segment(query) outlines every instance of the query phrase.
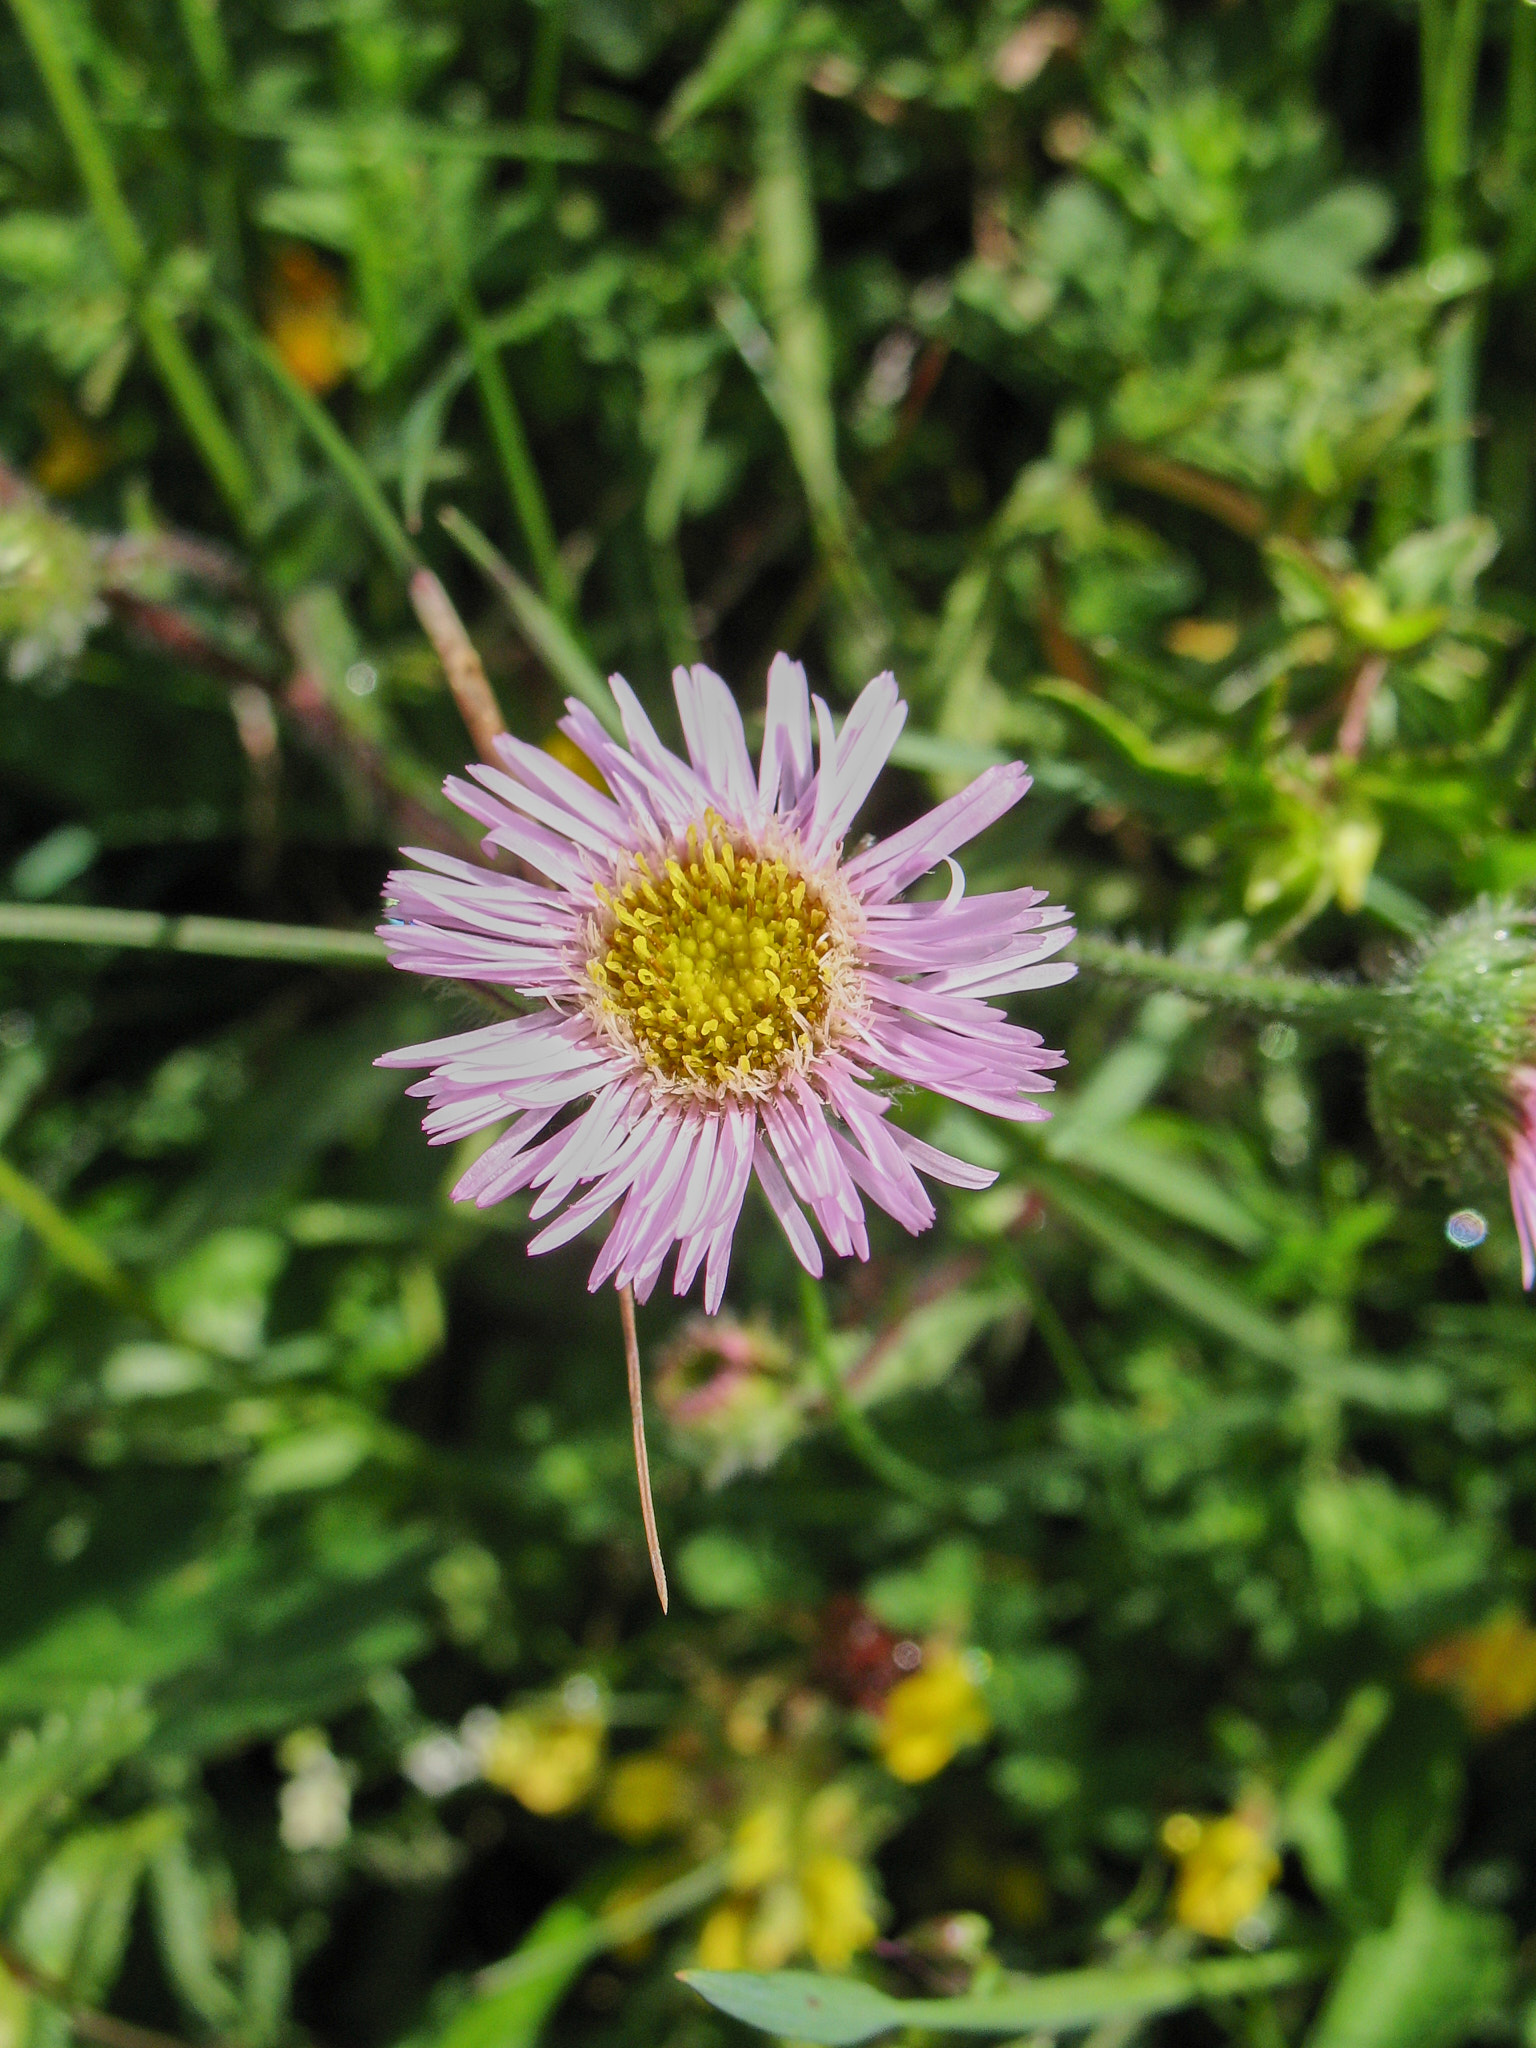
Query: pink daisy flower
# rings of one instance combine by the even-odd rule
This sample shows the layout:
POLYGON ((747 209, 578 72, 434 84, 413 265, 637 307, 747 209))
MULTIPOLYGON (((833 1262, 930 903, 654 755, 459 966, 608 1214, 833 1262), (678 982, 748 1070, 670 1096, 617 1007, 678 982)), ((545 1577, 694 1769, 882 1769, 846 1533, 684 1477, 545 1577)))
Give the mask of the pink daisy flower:
POLYGON ((1520 1123, 1509 1141, 1507 1161, 1510 1198, 1520 1248, 1523 1286, 1528 1293, 1536 1283, 1536 1068, 1524 1067, 1517 1069, 1512 1077, 1520 1123))
POLYGON ((702 1267, 706 1310, 719 1308, 743 1201, 754 1177, 802 1266, 819 1276, 823 1259, 807 1210, 836 1254, 868 1258, 865 1198, 917 1233, 935 1218, 923 1177, 973 1189, 996 1178, 904 1132, 889 1119, 891 1078, 1014 1122, 1037 1120, 1061 1056, 987 1000, 1067 980, 1076 970, 1052 959, 1074 935, 1040 890, 1019 889, 968 900, 953 853, 1017 803, 1031 782, 1021 763, 995 767, 911 826, 845 860, 842 844, 905 722, 893 676, 872 680, 839 730, 798 664, 779 654, 770 669, 761 764, 754 774, 738 709, 724 682, 703 665, 673 674, 688 760, 667 750, 623 678, 610 679, 628 746, 613 741, 589 709, 572 700, 560 727, 604 778, 600 792, 538 747, 502 735, 497 760, 445 785, 450 799, 486 828, 486 849, 506 851, 543 880, 519 879, 421 848, 387 883, 392 919, 380 929, 396 966, 428 975, 507 986, 539 1006, 529 1015, 387 1054, 380 1065, 431 1070, 409 1090, 431 1103, 424 1126, 432 1143, 449 1144, 512 1117, 453 1190, 482 1207, 533 1189, 531 1253, 554 1250, 616 1210, 590 1277, 647 1298, 675 1247, 674 1290, 684 1294, 702 1267), (952 870, 946 899, 905 903, 902 894, 942 861, 952 870))

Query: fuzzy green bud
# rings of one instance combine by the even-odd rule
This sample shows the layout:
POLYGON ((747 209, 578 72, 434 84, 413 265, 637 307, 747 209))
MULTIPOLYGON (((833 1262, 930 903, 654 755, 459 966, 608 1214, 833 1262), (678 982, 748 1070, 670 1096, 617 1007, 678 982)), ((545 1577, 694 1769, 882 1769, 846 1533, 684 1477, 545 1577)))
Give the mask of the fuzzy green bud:
POLYGON ((1484 902, 1440 925, 1403 960, 1387 992, 1392 999, 1370 1033, 1369 1108, 1378 1136, 1399 1170, 1413 1182, 1435 1177, 1458 1189, 1505 1177, 1524 1119, 1524 1096, 1536 1057, 1536 915, 1508 904, 1484 902))
POLYGON ((0 508, 0 645, 7 649, 5 665, 10 677, 19 681, 65 665, 79 653, 89 633, 107 617, 102 591, 102 553, 94 538, 29 493, 0 508))

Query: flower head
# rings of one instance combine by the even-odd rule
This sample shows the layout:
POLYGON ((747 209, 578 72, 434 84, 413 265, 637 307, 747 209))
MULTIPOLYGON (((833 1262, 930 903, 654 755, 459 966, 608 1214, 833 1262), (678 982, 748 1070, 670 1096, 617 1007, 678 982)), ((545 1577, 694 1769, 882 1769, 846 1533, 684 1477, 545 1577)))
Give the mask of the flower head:
POLYGON ((1370 1059, 1370 1107, 1378 1133, 1402 1170, 1414 1181, 1434 1175, 1467 1192, 1501 1174, 1507 1178, 1526 1290, 1536 1284, 1536 916, 1508 904, 1484 902, 1440 925, 1411 953, 1391 985, 1393 1011, 1376 1032, 1370 1059))
POLYGON ((1440 1639, 1420 1653, 1412 1669, 1420 1683, 1449 1690, 1458 1700, 1475 1730, 1488 1735, 1536 1710, 1536 1630, 1518 1610, 1502 1610, 1475 1627, 1440 1639))
POLYGON ((539 1815, 557 1815, 581 1804, 592 1790, 600 1772, 605 1738, 603 1722, 596 1713, 574 1713, 559 1705, 512 1710, 498 1717, 483 1733, 480 1773, 487 1782, 512 1794, 525 1808, 539 1815))
POLYGON ((1214 1819, 1181 1813, 1170 1816, 1162 1829, 1163 1844, 1179 1862, 1173 1913, 1180 1924, 1212 1939, 1229 1939, 1259 1911, 1282 1870, 1263 1812, 1242 1809, 1214 1819))
POLYGON ((905 1783, 920 1783, 943 1770, 959 1750, 984 1740, 991 1728, 991 1718, 972 1671, 972 1661, 947 1645, 936 1645, 924 1654, 921 1668, 895 1684, 884 1703, 878 1742, 885 1767, 894 1776, 905 1783))
POLYGON ((803 669, 780 654, 770 670, 762 761, 754 774, 737 706, 722 680, 702 665, 673 674, 688 760, 666 750, 624 679, 610 679, 628 746, 615 743, 589 709, 573 701, 560 727, 603 778, 601 792, 540 749, 503 735, 498 760, 446 785, 450 798, 486 828, 486 847, 512 855, 543 879, 519 879, 414 848, 420 867, 390 876, 391 921, 381 929, 396 965, 418 972, 509 986, 539 1006, 531 1015, 389 1054, 380 1064, 432 1070, 411 1089, 431 1102, 424 1128, 442 1144, 514 1118, 453 1191, 484 1206, 532 1187, 535 1253, 562 1246, 613 1208, 618 1212, 590 1277, 648 1295, 675 1245, 678 1294, 704 1269, 706 1309, 720 1305, 737 1221, 753 1174, 803 1266, 819 1275, 822 1259, 806 1208, 838 1255, 869 1255, 862 1196, 917 1233, 935 1216, 920 1175, 974 1189, 996 1178, 894 1127, 880 1076, 916 1084, 991 1115, 1034 1121, 1060 1056, 984 999, 1066 980, 1074 970, 1051 960, 1073 935, 1039 890, 1019 889, 967 901, 952 853, 1014 806, 1030 784, 1022 764, 995 767, 905 830, 844 860, 843 839, 887 759, 906 716, 890 674, 874 679, 837 730, 826 705, 810 698, 803 669), (946 900, 901 902, 902 893, 944 860, 954 877, 946 900))

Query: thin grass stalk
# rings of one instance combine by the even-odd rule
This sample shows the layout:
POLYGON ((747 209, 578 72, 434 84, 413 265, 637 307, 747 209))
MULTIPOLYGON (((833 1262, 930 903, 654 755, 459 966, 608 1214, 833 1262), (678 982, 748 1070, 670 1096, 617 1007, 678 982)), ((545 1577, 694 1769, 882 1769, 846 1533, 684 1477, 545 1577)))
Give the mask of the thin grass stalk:
MULTIPOLYGON (((1471 127, 1482 38, 1484 0, 1421 0, 1421 56, 1426 204, 1425 254, 1430 261, 1449 254, 1466 241, 1465 190, 1471 162, 1471 127)), ((1442 523, 1470 516, 1475 507, 1475 465, 1471 436, 1476 384, 1476 314, 1466 307, 1447 320, 1437 345, 1435 414, 1437 431, 1434 488, 1435 515, 1442 523)))
POLYGON ((527 640, 554 678, 588 705, 608 731, 618 737, 621 731, 613 699, 596 667, 573 631, 511 566, 482 531, 456 507, 445 507, 439 514, 440 523, 503 598, 527 640))
POLYGON ((132 297, 135 320, 147 351, 177 413, 240 527, 249 528, 255 506, 256 484, 246 454, 224 418, 217 400, 168 313, 155 299, 148 253, 136 222, 123 197, 109 145, 86 96, 46 0, 10 0, 13 13, 46 86, 92 210, 120 278, 132 297))
POLYGON ((497 348, 487 329, 471 285, 460 282, 454 293, 456 315, 472 357, 478 391, 511 503, 546 600, 561 616, 569 620, 575 613, 575 592, 561 556, 555 529, 521 416, 497 348))
POLYGON ((420 565, 420 558, 363 459, 329 413, 298 380, 265 338, 228 302, 216 299, 212 309, 220 325, 245 355, 266 376, 317 445, 353 501, 360 515, 396 568, 407 575, 420 565))

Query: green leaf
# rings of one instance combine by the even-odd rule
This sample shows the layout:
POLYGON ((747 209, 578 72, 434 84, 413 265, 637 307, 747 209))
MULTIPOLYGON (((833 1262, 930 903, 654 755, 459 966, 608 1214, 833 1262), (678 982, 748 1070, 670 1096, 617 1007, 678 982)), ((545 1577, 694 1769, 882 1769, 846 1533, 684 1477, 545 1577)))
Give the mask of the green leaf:
POLYGON ((1208 1999, 1279 1986, 1304 1979, 1320 1968, 1320 1959, 1302 1953, 1282 1952, 1273 1955, 1171 1966, 1090 1969, 1026 1980, 1009 1990, 978 1996, 928 2000, 895 2000, 863 1981, 790 1970, 762 1974, 697 1970, 680 1972, 680 1978, 718 2009, 764 2031, 830 2048, 846 2048, 901 2027, 930 2032, 1009 2033, 1032 2029, 1069 2030, 1089 2027, 1107 2020, 1174 2010, 1208 1999))
POLYGON ((1248 269, 1270 296, 1287 305, 1326 305, 1336 301, 1357 284, 1359 267, 1379 253, 1394 231, 1394 208, 1388 195, 1375 185, 1355 184, 1336 187, 1296 219, 1257 238, 1248 252, 1248 269))
POLYGON ((574 1941, 591 1925, 591 1914, 578 1903, 566 1899, 544 1912, 514 1953, 519 1960, 536 1966, 541 1949, 562 1945, 544 1974, 531 1974, 473 2001, 457 2012, 440 2033, 431 2038, 431 2048, 532 2048, 543 2024, 583 1965, 586 1956, 573 1953, 574 1941))
POLYGON ((1076 683, 1060 678, 1048 678, 1036 684, 1034 694, 1061 710, 1116 795, 1138 810, 1147 811, 1186 831, 1212 824, 1224 809, 1223 782, 1217 769, 1189 761, 1150 740, 1130 718, 1076 683))
POLYGON ((782 52, 790 14, 788 0, 739 0, 710 44, 702 63, 682 80, 671 97, 660 124, 662 137, 670 137, 698 115, 729 96, 760 73, 761 67, 782 52))
POLYGON ((729 2016, 770 2033, 831 2048, 870 2040, 905 2023, 901 2004, 859 1979, 830 1977, 790 1970, 762 1974, 697 1970, 679 1972, 680 1980, 699 1993, 706 2001, 729 2016))
POLYGON ((1388 1412, 1432 1411, 1443 1399, 1443 1382, 1431 1368, 1390 1365, 1346 1356, 1307 1338, 1250 1303, 1230 1282, 1190 1255, 1155 1242, 1109 1208, 1059 1167, 1033 1158, 1021 1168, 1022 1179, 1035 1186, 1064 1217, 1126 1265, 1150 1289, 1201 1324, 1258 1358, 1295 1374, 1299 1380, 1337 1398, 1388 1412))
POLYGON ((1390 1928, 1362 1937, 1353 1947, 1308 2038, 1307 2048, 1449 2048, 1498 2005, 1510 1980, 1509 1929, 1499 1916, 1447 1902, 1422 1883, 1407 1891, 1390 1928))
POLYGON ((17 1730, 0 1759, 0 1909, 26 1880, 40 1855, 77 1803, 143 1742, 151 1723, 137 1695, 96 1690, 73 1715, 53 1715, 37 1730, 17 1730))
POLYGON ((213 1871, 194 1860, 183 1829, 161 1848, 151 1863, 149 1893, 160 1954, 177 1993, 208 2027, 227 2030, 240 2018, 240 1999, 214 1960, 214 1940, 218 1913, 229 1908, 227 1874, 213 1871))
POLYGON ((87 2003, 102 1999, 117 1976, 128 1937, 132 1912, 146 1864, 183 1823, 175 1810, 161 1806, 117 1825, 81 1830, 68 1837, 40 1872, 13 1917, 16 1946, 49 1974, 67 1983, 73 1993, 87 2003))

